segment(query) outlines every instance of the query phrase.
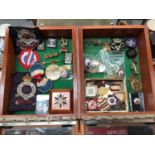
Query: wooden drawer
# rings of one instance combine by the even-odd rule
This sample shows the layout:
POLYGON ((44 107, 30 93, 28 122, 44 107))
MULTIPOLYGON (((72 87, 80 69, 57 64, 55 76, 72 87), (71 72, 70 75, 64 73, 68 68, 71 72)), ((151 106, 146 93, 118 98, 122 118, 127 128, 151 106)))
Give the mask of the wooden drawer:
MULTIPOLYGON (((0 114, 3 115, 10 115, 8 112, 8 108, 10 97, 12 85, 12 75, 15 71, 16 63, 15 61, 17 61, 16 59, 15 50, 14 46, 13 37, 11 34, 10 29, 7 29, 6 34, 5 42, 4 59, 2 73, 2 78, 0 86, 0 100, 0 114)), ((63 37, 69 39, 71 39, 72 42, 71 47, 72 45, 73 59, 73 113, 67 114, 49 114, 47 115, 60 116, 74 116, 78 114, 77 107, 79 105, 75 104, 77 103, 77 77, 78 79, 77 72, 77 53, 77 27, 69 26, 44 26, 43 27, 39 27, 40 31, 44 39, 51 37, 52 38, 56 38, 60 39, 63 37)))
POLYGON ((154 84, 155 80, 154 75, 152 60, 150 44, 149 37, 148 29, 144 26, 138 25, 130 26, 132 25, 124 25, 122 26, 80 26, 79 29, 79 51, 80 49, 79 56, 80 64, 79 68, 80 72, 80 80, 81 78, 79 86, 80 92, 79 99, 80 97, 81 115, 83 119, 84 119, 90 116, 90 117, 103 116, 112 116, 119 115, 121 116, 137 114, 138 115, 142 115, 155 112, 155 89, 154 84), (115 37, 136 37, 137 39, 137 48, 139 56, 139 68, 141 76, 142 89, 144 93, 145 107, 145 112, 110 112, 102 113, 94 112, 90 113, 86 112, 85 107, 85 84, 84 63, 84 39, 93 38, 113 38, 115 37))

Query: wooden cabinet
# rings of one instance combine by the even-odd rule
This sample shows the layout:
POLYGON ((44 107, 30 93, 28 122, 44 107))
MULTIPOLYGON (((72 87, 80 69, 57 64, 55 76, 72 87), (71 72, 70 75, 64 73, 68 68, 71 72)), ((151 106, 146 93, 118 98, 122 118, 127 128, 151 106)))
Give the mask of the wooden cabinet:
MULTIPOLYGON (((57 117, 57 119, 61 119, 63 117, 68 117, 71 119, 78 119, 83 120, 91 118, 104 117, 104 118, 109 117, 115 118, 116 117, 120 117, 121 120, 124 117, 136 115, 140 116, 145 115, 155 115, 155 91, 154 82, 155 84, 154 71, 152 61, 150 43, 149 39, 149 35, 147 27, 138 25, 127 25, 117 26, 111 25, 113 26, 43 26, 39 27, 40 31, 44 38, 48 38, 50 37, 55 38, 59 38, 64 37, 72 40, 73 64, 73 114, 48 114, 43 117, 57 117), (145 112, 106 112, 100 113, 96 112, 90 113, 86 112, 85 107, 85 86, 84 63, 84 39, 91 38, 102 38, 106 37, 110 38, 117 37, 128 37, 126 36, 136 37, 138 41, 137 47, 138 49, 140 69, 141 76, 141 80, 143 88, 145 104, 145 112)), ((23 117, 41 117, 38 115, 16 115, 12 116, 8 111, 8 106, 11 92, 12 84, 12 75, 15 71, 15 66, 16 62, 13 39, 10 33, 10 29, 7 29, 5 40, 4 60, 2 68, 2 78, 0 84, 0 115, 18 118, 23 117)))

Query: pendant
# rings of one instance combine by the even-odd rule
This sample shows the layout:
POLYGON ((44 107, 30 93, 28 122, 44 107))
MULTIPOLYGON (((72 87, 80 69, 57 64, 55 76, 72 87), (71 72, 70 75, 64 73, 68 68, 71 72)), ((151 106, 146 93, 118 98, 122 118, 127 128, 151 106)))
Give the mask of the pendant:
POLYGON ((23 82, 19 84, 17 88, 17 92, 18 96, 22 97, 24 100, 28 100, 33 97, 35 96, 36 91, 36 87, 31 81, 31 77, 27 75, 23 77, 23 82))

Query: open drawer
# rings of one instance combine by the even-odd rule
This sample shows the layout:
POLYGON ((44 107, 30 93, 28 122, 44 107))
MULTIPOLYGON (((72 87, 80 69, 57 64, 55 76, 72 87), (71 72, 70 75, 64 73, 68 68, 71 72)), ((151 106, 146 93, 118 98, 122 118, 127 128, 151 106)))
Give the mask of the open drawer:
MULTIPOLYGON (((155 112, 155 87, 153 86, 155 81, 153 69, 151 53, 149 37, 148 29, 144 26, 138 25, 125 25, 121 26, 79 26, 79 40, 80 50, 79 54, 80 66, 80 96, 79 94, 81 110, 82 117, 111 116, 120 115, 120 116, 133 114, 142 115, 155 112), (96 109, 100 100, 96 97, 100 92, 105 95, 104 91, 108 92, 107 89, 103 86, 106 82, 107 79, 109 79, 113 82, 118 79, 114 76, 112 77, 108 76, 104 76, 105 73, 96 73, 99 69, 95 70, 90 64, 100 64, 101 61, 107 65, 100 67, 101 72, 105 70, 105 66, 106 66, 106 71, 108 74, 110 70, 108 67, 113 65, 112 58, 119 57, 118 62, 122 59, 123 54, 123 68, 121 65, 120 69, 124 68, 123 69, 124 76, 120 78, 125 81, 126 92, 124 89, 125 96, 127 107, 123 107, 123 111, 111 108, 115 100, 114 98, 108 101, 112 101, 110 106, 108 105, 103 106, 106 110, 101 110, 96 109), (144 96, 144 103, 141 102, 137 104, 144 104, 142 110, 139 105, 139 109, 134 109, 132 104, 136 102, 131 98, 134 97, 130 94, 139 94, 143 95, 140 98, 144 96), (126 47, 126 40, 129 39, 133 39, 133 37, 136 42, 136 47, 132 48, 126 47), (139 89, 134 88, 134 83, 132 86, 132 80, 130 79, 133 74, 137 76, 138 85, 139 89), (96 78, 103 83, 94 82, 86 84, 86 80, 96 81, 96 78), (105 48, 106 49, 105 56, 108 52, 108 58, 104 56, 103 59, 99 56, 104 53, 105 48), (133 69, 132 62, 136 62, 136 66, 135 70, 133 69), (135 54, 131 52, 127 52, 134 49, 135 54), (116 47, 112 47, 113 43, 116 47), (113 53, 111 57, 109 53, 113 53), (102 87, 102 91, 98 90, 102 87), (127 53, 130 53, 128 58, 127 53), (108 64, 105 63, 108 59, 108 64), (122 46, 122 49, 118 46, 122 46), (117 51, 117 47, 120 48, 117 51)), ((109 84, 110 87, 111 90, 111 85, 109 84)), ((113 88, 118 88, 117 86, 113 88)))
MULTIPOLYGON (((45 62, 47 62, 44 66, 45 70, 50 65, 47 61, 51 62, 49 61, 52 59, 45 58, 45 54, 47 55, 58 51, 59 55, 56 59, 63 59, 64 57, 64 53, 60 52, 61 48, 60 43, 61 38, 67 39, 68 43, 68 51, 73 54, 72 55, 72 60, 71 64, 72 72, 72 78, 68 80, 69 79, 65 80, 60 78, 59 80, 53 81, 53 88, 50 90, 59 90, 57 91, 61 93, 61 91, 66 90, 71 90, 72 94, 70 98, 70 107, 69 112, 53 112, 47 114, 55 116, 75 116, 77 113, 77 103, 76 105, 77 99, 77 57, 76 59, 77 51, 77 45, 76 41, 77 35, 77 27, 69 26, 54 26, 50 27, 50 26, 45 27, 43 26, 44 27, 39 27, 39 30, 43 39, 45 42, 45 50, 41 51, 36 50, 40 57, 40 63, 45 62), (53 38, 57 40, 57 45, 55 48, 51 48, 47 47, 47 39, 49 38, 53 38)), ((36 114, 34 110, 32 111, 26 112, 22 111, 20 112, 10 113, 9 110, 8 111, 11 96, 13 84, 13 75, 15 72, 22 73, 27 72, 27 70, 23 69, 19 62, 19 54, 16 54, 15 50, 14 37, 11 32, 10 28, 8 28, 6 32, 5 44, 4 57, 2 73, 2 78, 0 86, 0 114, 3 115, 9 115, 13 114, 18 115, 18 114, 23 115, 32 115, 32 117, 36 114)), ((57 60, 55 61, 56 65, 64 65, 64 60, 57 60)), ((49 95, 49 91, 45 93, 41 93, 44 95, 44 94, 49 95)), ((51 107, 50 104, 49 107, 51 107)))

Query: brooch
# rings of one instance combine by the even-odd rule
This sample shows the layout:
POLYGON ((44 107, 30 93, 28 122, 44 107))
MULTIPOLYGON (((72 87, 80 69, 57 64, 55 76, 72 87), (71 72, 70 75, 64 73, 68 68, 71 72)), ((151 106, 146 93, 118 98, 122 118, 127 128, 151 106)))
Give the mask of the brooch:
POLYGON ((48 38, 47 41, 47 47, 53 48, 57 48, 56 47, 57 40, 52 38, 48 38))
POLYGON ((17 92, 18 96, 22 97, 24 100, 27 100, 35 96, 36 91, 36 87, 31 81, 31 77, 27 75, 23 77, 23 82, 19 84, 17 88, 17 92))
POLYGON ((141 91, 142 89, 142 85, 140 81, 138 79, 136 75, 131 75, 133 76, 129 77, 129 79, 132 89, 137 92, 137 91, 141 91))
POLYGON ((39 57, 38 53, 32 50, 27 48, 28 49, 24 49, 24 50, 20 52, 20 54, 18 58, 19 58, 19 61, 22 67, 26 69, 30 69, 29 68, 33 63, 38 62, 40 61, 40 57, 39 57))
POLYGON ((68 51, 67 47, 68 45, 68 40, 63 38, 60 40, 61 52, 65 52, 64 53, 68 51))
POLYGON ((122 38, 114 38, 112 39, 111 48, 112 50, 117 52, 123 49, 125 45, 122 38))
POLYGON ((130 59, 134 59, 137 55, 137 53, 135 49, 128 49, 126 52, 126 56, 130 59))
POLYGON ((37 79, 41 79, 41 78, 44 74, 44 66, 42 64, 38 63, 34 63, 29 69, 30 74, 32 78, 37 79))
POLYGON ((136 48, 137 44, 136 39, 134 38, 126 38, 125 41, 125 45, 130 48, 136 48))
POLYGON ((45 73, 47 78, 53 81, 56 80, 58 80, 61 76, 62 71, 61 67, 57 66, 59 65, 53 64, 51 65, 49 65, 46 69, 45 73))

